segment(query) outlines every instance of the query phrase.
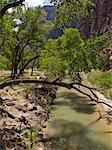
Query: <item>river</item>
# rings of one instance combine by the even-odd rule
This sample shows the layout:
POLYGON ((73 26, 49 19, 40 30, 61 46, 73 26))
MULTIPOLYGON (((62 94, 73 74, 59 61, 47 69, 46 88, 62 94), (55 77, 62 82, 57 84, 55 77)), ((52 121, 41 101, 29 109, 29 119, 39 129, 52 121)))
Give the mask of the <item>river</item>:
POLYGON ((65 89, 60 87, 57 92, 57 97, 55 100, 55 104, 51 113, 46 132, 47 136, 47 138, 45 144, 46 150, 112 150, 112 130, 111 125, 107 125, 105 120, 103 119, 98 120, 99 116, 99 107, 93 103, 88 99, 82 95, 77 94, 76 92, 65 89))

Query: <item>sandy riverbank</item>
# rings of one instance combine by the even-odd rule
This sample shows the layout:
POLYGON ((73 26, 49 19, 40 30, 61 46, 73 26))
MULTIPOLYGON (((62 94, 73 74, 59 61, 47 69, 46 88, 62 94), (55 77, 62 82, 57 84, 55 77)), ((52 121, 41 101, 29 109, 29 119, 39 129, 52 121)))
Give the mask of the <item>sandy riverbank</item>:
MULTIPOLYGON (((110 133, 112 133, 112 115, 109 115, 108 112, 111 111, 112 113, 112 108, 110 108, 110 107, 105 105, 106 104, 97 104, 97 106, 100 112, 98 112, 102 114, 100 114, 102 117, 103 122, 104 120, 104 125, 105 123, 108 129, 109 129, 110 133)), ((109 103, 111 107, 111 104, 112 106, 112 101, 107 99, 104 95, 98 92, 96 92, 96 94, 99 99, 99 101, 105 101, 109 103)))

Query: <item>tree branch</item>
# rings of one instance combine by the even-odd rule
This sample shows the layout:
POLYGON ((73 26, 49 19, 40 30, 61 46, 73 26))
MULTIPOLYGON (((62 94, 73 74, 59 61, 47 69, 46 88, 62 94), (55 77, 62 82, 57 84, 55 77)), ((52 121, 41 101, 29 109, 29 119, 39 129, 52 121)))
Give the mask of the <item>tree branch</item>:
POLYGON ((20 76, 24 71, 24 70, 29 64, 30 63, 34 60, 40 57, 38 56, 40 55, 38 55, 34 57, 29 60, 28 59, 28 63, 27 61, 26 63, 20 70, 18 76, 20 76))
POLYGON ((0 50, 2 48, 5 42, 5 39, 4 39, 1 44, 0 46, 0 50))
MULTIPOLYGON (((85 87, 90 90, 92 93, 92 96, 91 95, 91 94, 89 94, 74 86, 74 85, 78 85, 79 83, 69 83, 57 82, 53 82, 44 80, 40 80, 26 79, 16 79, 14 80, 9 80, 0 84, 0 89, 3 89, 5 87, 15 84, 15 85, 21 83, 30 83, 45 84, 50 85, 59 86, 69 89, 73 89, 84 95, 88 97, 93 101, 97 103, 101 103, 106 105, 107 106, 112 108, 112 105, 106 102, 107 101, 102 101, 98 100, 98 98, 94 92, 92 92, 93 88, 92 88, 88 86, 85 87), (94 96, 96 98, 91 97, 94 96)), ((80 83, 80 86, 84 86, 82 87, 86 86, 80 83)))
POLYGON ((24 0, 17 0, 16 2, 12 2, 4 6, 0 11, 0 18, 2 18, 10 7, 11 8, 21 5, 22 5, 22 4, 24 0))

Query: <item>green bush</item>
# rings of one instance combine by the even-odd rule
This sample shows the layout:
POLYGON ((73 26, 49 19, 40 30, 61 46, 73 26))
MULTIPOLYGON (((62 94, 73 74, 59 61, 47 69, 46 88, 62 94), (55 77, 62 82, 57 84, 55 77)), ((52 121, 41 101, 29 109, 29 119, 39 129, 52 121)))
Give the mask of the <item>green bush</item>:
POLYGON ((104 72, 98 71, 94 72, 96 71, 92 71, 91 73, 88 73, 88 80, 93 84, 101 87, 102 88, 107 89, 108 88, 112 88, 112 73, 108 72, 104 72))
POLYGON ((92 70, 91 72, 87 74, 87 78, 89 81, 91 83, 101 89, 101 92, 107 97, 111 99, 112 99, 112 73, 110 72, 102 72, 98 70, 96 71, 97 70, 92 70))
POLYGON ((28 143, 28 148, 29 150, 33 150, 36 142, 37 144, 38 142, 41 138, 40 134, 39 134, 37 129, 32 127, 30 127, 25 129, 24 129, 22 133, 24 138, 28 140, 27 141, 29 144, 28 143), (28 141, 29 141, 30 142, 28 142, 28 141))
POLYGON ((112 74, 107 72, 106 73, 104 72, 99 76, 99 80, 98 80, 101 87, 107 88, 111 88, 112 86, 112 74))

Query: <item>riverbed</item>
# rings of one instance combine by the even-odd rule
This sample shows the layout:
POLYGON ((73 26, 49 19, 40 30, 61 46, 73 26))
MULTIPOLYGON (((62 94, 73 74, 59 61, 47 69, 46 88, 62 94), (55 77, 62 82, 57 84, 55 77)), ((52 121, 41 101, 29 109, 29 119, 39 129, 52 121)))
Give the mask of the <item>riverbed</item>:
MULTIPOLYGON (((59 88, 57 92, 57 97, 55 101, 55 104, 51 113, 50 118, 46 132, 47 136, 45 143, 46 150, 112 150, 112 132, 111 127, 112 125, 107 125, 105 119, 98 119, 99 117, 99 108, 101 112, 104 109, 100 109, 101 107, 90 101, 88 98, 73 91, 68 90, 63 88, 59 88)), ((103 114, 106 112, 102 112, 103 114)))

